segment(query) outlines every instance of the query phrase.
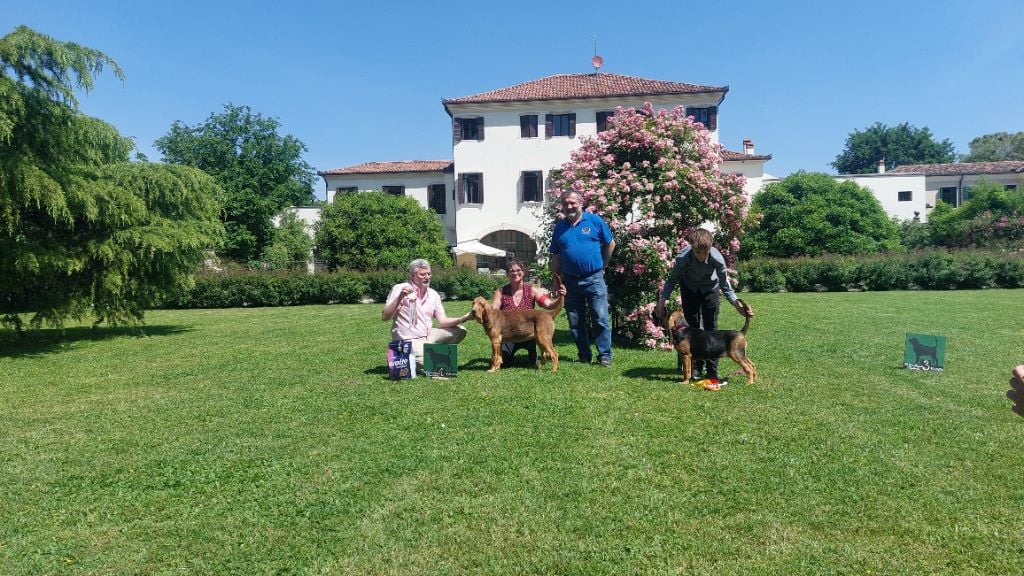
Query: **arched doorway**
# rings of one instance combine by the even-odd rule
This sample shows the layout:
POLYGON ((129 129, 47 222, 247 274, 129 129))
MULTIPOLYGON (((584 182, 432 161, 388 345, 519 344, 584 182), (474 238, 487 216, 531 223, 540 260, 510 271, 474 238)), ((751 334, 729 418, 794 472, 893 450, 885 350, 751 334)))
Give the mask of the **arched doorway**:
POLYGON ((506 258, 513 257, 525 263, 528 270, 536 258, 537 245, 531 237, 521 232, 514 230, 500 230, 484 236, 481 240, 483 244, 504 250, 507 257, 498 257, 477 255, 477 268, 488 268, 493 271, 505 268, 506 258))

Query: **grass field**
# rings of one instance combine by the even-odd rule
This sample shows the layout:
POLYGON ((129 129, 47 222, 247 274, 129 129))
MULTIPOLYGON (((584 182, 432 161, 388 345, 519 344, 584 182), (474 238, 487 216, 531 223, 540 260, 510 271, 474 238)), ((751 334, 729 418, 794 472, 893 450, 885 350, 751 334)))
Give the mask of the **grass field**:
MULTIPOLYGON (((389 325, 379 320, 379 305, 150 312, 144 338, 128 330, 50 329, 19 338, 0 331, 0 574, 1013 574, 1024 573, 1024 420, 1012 413, 1004 395, 1011 365, 1024 362, 1024 291, 908 292, 743 295, 757 312, 748 340, 761 380, 750 386, 738 375, 719 393, 680 385, 672 353, 618 348, 612 370, 576 364, 562 317, 557 343, 564 360, 558 373, 517 368, 487 375, 487 341, 475 323, 460 350, 460 376, 450 380, 387 381, 383 364, 389 325), (946 371, 926 374, 901 369, 905 332, 947 335, 946 371)), ((738 328, 741 318, 725 308, 721 324, 738 328)), ((452 316, 469 309, 463 302, 446 304, 452 316)))

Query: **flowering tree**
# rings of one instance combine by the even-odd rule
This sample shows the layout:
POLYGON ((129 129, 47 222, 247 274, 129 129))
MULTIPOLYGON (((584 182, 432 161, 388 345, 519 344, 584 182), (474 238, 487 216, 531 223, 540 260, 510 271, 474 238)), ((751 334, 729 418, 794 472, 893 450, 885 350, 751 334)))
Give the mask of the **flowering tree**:
MULTIPOLYGON (((686 116, 682 107, 669 111, 662 109, 655 111, 649 102, 640 110, 618 108, 614 117, 609 119, 609 128, 594 138, 585 138, 570 160, 553 174, 551 193, 559 195, 572 191, 579 194, 587 209, 602 216, 615 234, 617 245, 607 278, 614 334, 637 344, 653 348, 666 343, 665 333, 651 319, 651 312, 675 254, 685 243, 685 238, 692 229, 706 223, 714 225, 716 244, 728 260, 734 258, 748 217, 748 202, 743 193, 743 176, 720 173, 721 146, 714 143, 703 125, 686 116)), ((548 244, 557 214, 558 202, 549 204, 541 245, 548 244)))

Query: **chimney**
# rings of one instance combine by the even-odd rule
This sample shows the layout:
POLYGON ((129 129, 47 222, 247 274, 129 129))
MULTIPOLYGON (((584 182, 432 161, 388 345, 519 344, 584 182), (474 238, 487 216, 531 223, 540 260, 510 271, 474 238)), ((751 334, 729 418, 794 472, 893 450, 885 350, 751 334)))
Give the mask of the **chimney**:
POLYGON ((880 174, 884 174, 886 171, 885 159, 883 158, 878 161, 877 168, 877 173, 880 174))
POLYGON ((750 139, 744 139, 742 145, 743 143, 743 153, 747 155, 754 155, 754 142, 750 139))

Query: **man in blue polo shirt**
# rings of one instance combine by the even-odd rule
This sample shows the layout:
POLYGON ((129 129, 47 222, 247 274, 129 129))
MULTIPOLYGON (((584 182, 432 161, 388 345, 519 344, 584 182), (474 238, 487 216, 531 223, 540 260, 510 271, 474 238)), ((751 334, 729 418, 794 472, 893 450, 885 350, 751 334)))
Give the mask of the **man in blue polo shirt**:
POLYGON ((567 290, 565 306, 572 335, 576 343, 581 363, 591 363, 592 357, 589 324, 594 326, 594 343, 598 352, 598 360, 601 366, 610 367, 612 359, 611 344, 611 329, 609 321, 608 291, 604 278, 604 271, 609 263, 615 244, 611 230, 600 216, 583 210, 581 199, 576 192, 569 192, 561 199, 563 218, 555 224, 550 249, 550 268, 552 272, 561 276, 567 290))

